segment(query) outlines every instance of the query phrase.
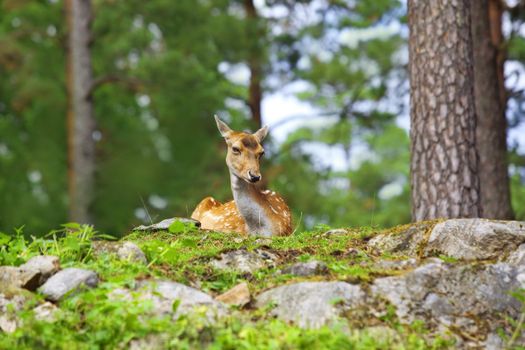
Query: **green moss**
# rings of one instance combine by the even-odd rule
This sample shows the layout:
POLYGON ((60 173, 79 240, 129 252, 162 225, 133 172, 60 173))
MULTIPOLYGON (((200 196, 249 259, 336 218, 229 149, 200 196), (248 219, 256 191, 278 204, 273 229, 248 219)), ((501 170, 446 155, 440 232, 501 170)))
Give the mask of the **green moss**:
POLYGON ((149 303, 115 301, 108 298, 108 292, 119 287, 133 287, 137 280, 159 278, 171 280, 200 288, 211 295, 217 295, 244 281, 248 282, 250 290, 254 296, 266 289, 283 284, 307 280, 340 280, 365 285, 377 277, 394 275, 400 272, 379 269, 375 263, 377 259, 385 257, 366 246, 369 238, 378 233, 372 228, 350 228, 347 234, 327 235, 321 230, 298 233, 292 236, 267 239, 204 231, 186 227, 175 232, 132 233, 123 239, 137 243, 146 254, 149 265, 118 260, 113 249, 103 249, 94 255, 91 239, 100 237, 91 227, 77 226, 54 232, 46 238, 26 242, 21 236, 12 240, 3 251, 7 254, 3 261, 21 263, 38 254, 50 254, 59 256, 63 266, 83 267, 94 270, 99 274, 101 282, 98 288, 83 291, 66 299, 59 304, 60 310, 54 323, 37 321, 29 308, 17 314, 22 320, 22 326, 13 334, 0 333, 0 348, 19 349, 80 349, 127 348, 132 340, 159 334, 164 334, 165 348, 182 349, 281 349, 406 349, 445 348, 451 345, 438 337, 422 337, 421 331, 402 326, 387 312, 383 318, 372 315, 347 314, 348 320, 342 320, 340 328, 322 328, 318 330, 304 330, 274 319, 263 310, 256 310, 248 306, 213 326, 194 318, 182 317, 175 321, 148 315, 149 303), (263 248, 278 257, 274 265, 249 274, 214 269, 208 262, 222 253, 238 249, 254 250, 263 248), (278 273, 281 268, 295 262, 314 260, 324 261, 330 270, 327 275, 304 278, 278 273), (391 328, 395 337, 378 337, 369 326, 379 325, 391 328), (356 316, 369 320, 358 325, 355 321, 356 316))

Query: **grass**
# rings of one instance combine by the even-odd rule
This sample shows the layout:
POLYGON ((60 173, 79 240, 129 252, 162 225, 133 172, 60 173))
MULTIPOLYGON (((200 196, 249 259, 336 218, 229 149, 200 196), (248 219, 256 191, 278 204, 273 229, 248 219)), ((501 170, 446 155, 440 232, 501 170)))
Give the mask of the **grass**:
POLYGON ((369 321, 362 315, 350 315, 356 319, 343 320, 340 327, 305 330, 269 317, 265 310, 256 310, 249 306, 212 325, 196 316, 185 316, 176 320, 152 315, 148 311, 151 307, 148 302, 116 301, 108 298, 108 293, 115 288, 133 286, 138 279, 163 278, 193 286, 215 296, 243 281, 247 282, 253 295, 273 286, 305 280, 337 280, 366 285, 375 278, 400 273, 377 268, 375 262, 380 256, 366 245, 367 240, 378 232, 370 228, 350 229, 348 234, 325 236, 325 227, 287 237, 277 237, 270 240, 213 232, 202 232, 190 226, 175 224, 166 232, 146 233, 133 232, 123 239, 137 243, 145 253, 149 262, 147 266, 119 259, 112 253, 94 253, 92 240, 111 238, 97 233, 91 226, 68 224, 42 238, 25 238, 21 229, 10 236, 0 233, 0 265, 20 265, 36 254, 59 255, 62 267, 74 266, 95 270, 101 278, 100 287, 72 295, 59 303, 59 311, 54 322, 38 321, 31 308, 43 301, 41 296, 33 293, 24 310, 17 313, 22 325, 12 334, 0 333, 0 349, 126 349, 133 340, 158 337, 162 344, 159 348, 176 349, 431 349, 453 348, 453 342, 428 333, 422 324, 400 325, 392 311, 369 321), (262 248, 278 257, 274 265, 251 274, 216 270, 208 262, 224 252, 241 248, 250 251, 262 248), (283 266, 300 261, 309 261, 316 259, 325 262, 331 272, 323 277, 304 278, 278 273, 283 266))

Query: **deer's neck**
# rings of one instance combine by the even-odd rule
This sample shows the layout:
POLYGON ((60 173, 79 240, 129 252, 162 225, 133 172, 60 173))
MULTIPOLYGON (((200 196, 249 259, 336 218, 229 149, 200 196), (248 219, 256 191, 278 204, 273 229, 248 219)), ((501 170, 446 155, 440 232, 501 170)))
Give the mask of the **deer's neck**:
POLYGON ((250 234, 254 234, 266 236, 271 236, 272 232, 272 227, 271 222, 266 213, 263 206, 264 200, 263 196, 256 186, 248 183, 242 179, 231 173, 230 174, 232 191, 235 203, 239 212, 245 221, 250 234))

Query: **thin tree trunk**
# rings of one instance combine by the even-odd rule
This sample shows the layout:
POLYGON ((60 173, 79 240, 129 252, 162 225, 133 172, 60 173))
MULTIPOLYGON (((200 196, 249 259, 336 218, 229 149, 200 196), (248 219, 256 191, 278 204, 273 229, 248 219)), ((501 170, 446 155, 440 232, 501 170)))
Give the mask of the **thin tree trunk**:
POLYGON ((248 104, 251 112, 252 118, 258 128, 262 127, 261 110, 262 95, 261 80, 262 71, 261 64, 261 55, 259 41, 259 28, 257 11, 252 0, 245 0, 244 5, 245 11, 248 19, 249 27, 254 35, 251 41, 252 45, 250 49, 248 60, 248 64, 250 71, 249 93, 248 100, 248 104))
POLYGON ((91 34, 90 30, 92 15, 90 0, 66 0, 67 20, 69 31, 67 59, 68 63, 67 68, 69 107, 67 118, 68 130, 68 168, 69 216, 71 221, 86 223, 91 223, 89 211, 93 193, 95 160, 95 142, 93 138, 93 132, 95 128, 95 123, 93 113, 93 105, 90 92, 93 81, 90 46, 91 34))
POLYGON ((476 122, 473 81, 472 42, 470 27, 470 2, 466 0, 450 0, 430 1, 408 0, 408 15, 410 32, 409 43, 409 70, 411 89, 411 174, 412 216, 414 221, 437 218, 476 217, 480 215, 478 164, 476 149, 476 122))
POLYGON ((472 20, 472 42, 473 40, 476 113, 478 118, 476 132, 477 148, 479 156, 479 170, 481 203, 484 217, 496 219, 509 219, 513 218, 510 196, 507 157, 506 130, 507 126, 505 112, 507 99, 504 83, 503 65, 505 57, 501 24, 503 7, 500 0, 477 0, 471 2, 472 20))

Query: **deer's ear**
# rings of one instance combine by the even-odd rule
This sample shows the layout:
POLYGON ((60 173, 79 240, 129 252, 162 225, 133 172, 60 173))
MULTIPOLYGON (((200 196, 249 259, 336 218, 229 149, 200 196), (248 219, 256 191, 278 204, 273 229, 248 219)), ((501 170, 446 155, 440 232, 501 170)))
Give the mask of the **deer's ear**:
POLYGON ((224 138, 228 138, 229 136, 232 132, 231 128, 224 122, 222 120, 221 121, 217 115, 214 115, 215 120, 217 124, 217 127, 219 131, 224 138))
POLYGON ((269 130, 268 126, 265 126, 255 132, 253 135, 255 136, 259 143, 260 143, 264 140, 267 135, 269 130))

